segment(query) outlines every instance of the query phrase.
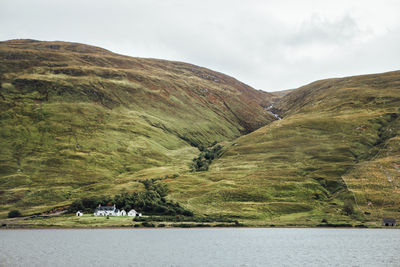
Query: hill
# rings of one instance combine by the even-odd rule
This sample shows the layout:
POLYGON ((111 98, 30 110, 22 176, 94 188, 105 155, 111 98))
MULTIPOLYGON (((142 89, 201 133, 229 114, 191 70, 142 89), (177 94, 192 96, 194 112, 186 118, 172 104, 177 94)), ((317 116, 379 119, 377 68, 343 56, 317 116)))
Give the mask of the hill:
POLYGON ((272 95, 252 88, 229 76, 190 64, 154 59, 135 58, 119 55, 101 48, 81 44, 64 42, 43 42, 31 40, 13 40, 0 43, 0 176, 0 216, 5 216, 10 209, 19 209, 28 214, 45 211, 55 207, 68 205, 74 200, 82 197, 102 194, 112 196, 123 191, 130 192, 143 190, 143 185, 137 181, 148 178, 176 176, 189 170, 190 161, 204 148, 214 143, 234 139, 271 122, 275 118, 264 109, 271 104, 272 95))
POLYGON ((379 223, 382 217, 392 217, 399 218, 400 148, 400 71, 387 73, 318 81, 292 91, 284 96, 271 109, 283 118, 235 140, 226 146, 223 155, 212 163, 209 171, 185 176, 170 182, 170 186, 174 191, 174 197, 195 211, 211 215, 222 214, 231 217, 241 218, 245 223, 255 225, 311 225, 375 224, 379 223))
MULTIPOLYGON (((260 226, 276 225, 293 226, 378 225, 383 216, 400 219, 400 71, 317 81, 296 89, 270 93, 255 90, 229 76, 187 63, 129 57, 116 54, 98 47, 66 42, 42 42, 30 40, 15 40, 0 43, 0 198, 0 216, 4 218, 9 210, 18 209, 25 215, 47 211, 58 207, 65 208, 74 201, 87 197, 103 195, 111 197, 123 193, 135 193, 133 203, 138 203, 143 196, 153 196, 147 190, 157 191, 167 207, 186 214, 194 213, 201 222, 209 222, 208 218, 218 218, 219 222, 233 223, 237 220, 245 225, 260 226), (167 196, 164 185, 170 189, 167 196)), ((73 226, 78 220, 66 222, 73 226)), ((132 220, 125 220, 126 225, 130 225, 132 220)))

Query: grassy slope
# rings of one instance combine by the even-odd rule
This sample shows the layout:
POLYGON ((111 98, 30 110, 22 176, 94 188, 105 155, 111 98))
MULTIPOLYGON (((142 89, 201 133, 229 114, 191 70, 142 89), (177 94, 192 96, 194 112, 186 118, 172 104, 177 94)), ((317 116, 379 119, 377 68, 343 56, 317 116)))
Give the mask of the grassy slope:
POLYGON ((228 76, 189 64, 152 59, 133 58, 115 54, 100 48, 73 43, 19 40, 0 43, 0 216, 5 216, 10 209, 19 209, 25 214, 45 211, 56 206, 67 205, 77 198, 97 194, 113 195, 122 191, 141 190, 142 186, 137 180, 141 179, 166 176, 187 171, 189 163, 199 152, 195 146, 205 146, 215 141, 231 140, 270 122, 273 118, 262 108, 269 104, 270 95, 253 89, 228 76))
MULTIPOLYGON (((317 225, 324 219, 331 223, 351 223, 375 221, 383 216, 399 218, 399 140, 400 72, 318 81, 293 91, 271 94, 254 90, 228 76, 185 63, 124 57, 99 48, 77 44, 53 42, 12 41, 0 43, 1 94, 0 99, 0 197, 1 203, 0 216, 5 216, 9 209, 18 208, 26 214, 48 210, 56 206, 68 205, 72 201, 83 196, 141 190, 143 186, 136 180, 180 174, 177 179, 165 179, 172 191, 168 197, 180 202, 197 214, 224 215, 237 218, 248 225, 317 225), (224 141, 224 153, 220 159, 215 160, 207 172, 189 173, 188 166, 192 158, 200 152, 194 146, 208 145, 214 141, 224 141), (281 98, 273 110, 284 117, 243 137, 235 138, 270 122, 274 118, 262 108, 281 98), (345 199, 356 202, 355 214, 349 217, 342 211, 345 199)), ((74 225, 75 217, 68 222, 74 225)))
POLYGON ((382 216, 393 216, 399 218, 399 143, 400 71, 376 75, 370 75, 319 81, 298 89, 285 96, 276 106, 276 111, 285 117, 280 121, 276 121, 232 142, 221 158, 215 161, 208 172, 187 175, 170 182, 170 186, 174 191, 173 197, 199 213, 212 214, 222 214, 239 217, 242 221, 256 225, 279 224, 289 225, 294 224, 312 225, 319 224, 324 219, 331 223, 379 221, 382 216), (347 216, 343 211, 343 204, 346 199, 354 202, 353 190, 361 209, 355 208, 355 215, 347 216), (366 209, 366 200, 371 201, 374 208, 366 209))
MULTIPOLYGON (((369 213, 376 217, 392 217, 399 219, 400 205, 400 135, 389 137, 380 147, 379 151, 369 160, 358 163, 346 174, 343 177, 351 191, 355 193, 358 207, 364 212, 369 213)), ((400 132, 400 120, 397 121, 386 128, 387 132, 400 132)))

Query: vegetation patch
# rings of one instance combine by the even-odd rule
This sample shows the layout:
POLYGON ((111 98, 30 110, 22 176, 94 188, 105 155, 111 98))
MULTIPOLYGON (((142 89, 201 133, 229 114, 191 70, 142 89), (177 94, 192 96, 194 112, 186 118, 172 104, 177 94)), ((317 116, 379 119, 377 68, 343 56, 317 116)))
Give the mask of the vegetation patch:
POLYGON ((18 210, 13 210, 8 213, 8 218, 13 218, 20 217, 21 215, 20 211, 18 210))
POLYGON ((212 161, 220 156, 222 148, 222 146, 218 145, 216 145, 210 148, 206 148, 201 152, 199 156, 193 159, 193 163, 191 165, 191 170, 194 171, 207 171, 212 161))
POLYGON ((69 208, 70 212, 82 211, 91 212, 99 205, 110 205, 115 204, 118 208, 123 209, 128 211, 134 209, 139 212, 150 214, 175 215, 193 216, 192 212, 180 206, 180 204, 165 199, 168 193, 168 188, 166 184, 159 183, 155 182, 161 178, 156 179, 146 180, 141 181, 144 185, 146 191, 140 192, 128 193, 124 193, 116 195, 113 198, 105 196, 100 197, 84 198, 73 202, 69 208))

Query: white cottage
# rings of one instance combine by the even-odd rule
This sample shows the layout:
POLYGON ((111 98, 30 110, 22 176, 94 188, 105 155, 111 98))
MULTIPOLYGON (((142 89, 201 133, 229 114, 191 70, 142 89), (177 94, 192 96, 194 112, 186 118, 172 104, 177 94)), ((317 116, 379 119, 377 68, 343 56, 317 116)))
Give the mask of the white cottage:
POLYGON ((99 205, 96 209, 94 213, 94 216, 121 216, 117 214, 121 213, 120 212, 119 210, 118 208, 117 210, 115 205, 111 206, 103 206, 99 205))
POLYGON ((76 216, 83 216, 83 213, 81 211, 77 211, 76 214, 76 216))
POLYGON ((137 212, 134 210, 133 209, 127 213, 126 211, 122 209, 122 210, 117 209, 115 205, 111 206, 103 206, 99 205, 95 210, 94 212, 94 216, 134 216, 132 217, 138 216, 142 216, 142 214, 137 212))

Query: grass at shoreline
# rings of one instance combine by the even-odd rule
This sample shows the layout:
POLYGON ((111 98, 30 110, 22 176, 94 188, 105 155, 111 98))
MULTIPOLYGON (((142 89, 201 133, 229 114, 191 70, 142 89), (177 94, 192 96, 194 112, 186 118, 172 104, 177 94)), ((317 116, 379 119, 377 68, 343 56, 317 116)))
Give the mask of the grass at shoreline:
POLYGON ((381 226, 380 222, 374 221, 370 221, 361 223, 353 220, 343 221, 338 221, 325 223, 309 222, 301 222, 294 224, 290 221, 267 221, 241 220, 234 223, 233 220, 229 221, 196 221, 196 219, 187 218, 179 221, 161 220, 164 216, 148 217, 142 217, 140 221, 134 221, 132 217, 98 217, 89 214, 79 217, 72 215, 62 215, 46 217, 42 216, 38 216, 24 219, 18 219, 14 220, 8 219, 2 221, 1 229, 76 229, 123 228, 206 228, 210 227, 229 228, 245 227, 264 228, 372 228, 399 229, 399 226, 393 227, 385 227, 381 226))

